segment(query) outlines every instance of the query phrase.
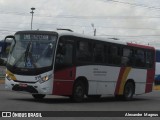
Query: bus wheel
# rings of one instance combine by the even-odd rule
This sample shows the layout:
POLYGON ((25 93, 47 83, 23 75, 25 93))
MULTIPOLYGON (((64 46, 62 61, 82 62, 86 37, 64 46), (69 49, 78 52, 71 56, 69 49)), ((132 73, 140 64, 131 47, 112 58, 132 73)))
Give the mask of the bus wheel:
POLYGON ((46 96, 43 94, 32 94, 33 98, 38 99, 42 99, 46 96))
POLYGON ((73 93, 71 97, 71 99, 75 102, 82 102, 84 99, 85 91, 85 87, 83 82, 79 81, 78 81, 74 84, 73 93))
POLYGON ((132 100, 134 92, 135 92, 135 87, 133 83, 134 82, 127 82, 124 88, 123 96, 124 100, 128 100, 126 101, 132 100))

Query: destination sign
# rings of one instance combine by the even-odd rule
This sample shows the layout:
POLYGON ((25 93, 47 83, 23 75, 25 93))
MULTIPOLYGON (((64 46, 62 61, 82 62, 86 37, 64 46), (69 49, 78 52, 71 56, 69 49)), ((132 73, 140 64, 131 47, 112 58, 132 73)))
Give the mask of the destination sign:
POLYGON ((28 40, 55 40, 55 37, 57 36, 51 35, 44 34, 46 35, 40 34, 17 34, 16 36, 16 40, 21 40, 19 41, 28 40))
POLYGON ((49 40, 49 35, 38 35, 28 34, 24 34, 23 37, 24 40, 28 40, 32 39, 37 40, 49 40))

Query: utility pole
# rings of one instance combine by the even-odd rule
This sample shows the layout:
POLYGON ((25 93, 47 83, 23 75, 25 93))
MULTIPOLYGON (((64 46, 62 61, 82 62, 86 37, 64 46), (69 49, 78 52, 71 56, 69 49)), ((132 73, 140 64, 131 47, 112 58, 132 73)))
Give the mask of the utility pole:
POLYGON ((94 24, 92 23, 91 25, 93 29, 94 32, 94 36, 96 36, 96 28, 94 28, 94 24))
POLYGON ((94 30, 94 36, 96 36, 96 27, 94 30))
POLYGON ((33 7, 30 9, 33 11, 29 12, 32 14, 31 21, 31 31, 32 29, 33 17, 34 12, 32 12, 36 9, 33 7))

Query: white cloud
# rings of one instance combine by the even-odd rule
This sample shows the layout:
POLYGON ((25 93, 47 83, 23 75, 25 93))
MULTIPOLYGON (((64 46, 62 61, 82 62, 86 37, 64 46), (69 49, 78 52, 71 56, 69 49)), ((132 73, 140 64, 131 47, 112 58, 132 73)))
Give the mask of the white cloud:
POLYGON ((158 29, 160 29, 159 18, 151 18, 149 17, 160 16, 159 10, 157 9, 160 5, 160 0, 140 0, 142 1, 136 0, 115 0, 120 1, 119 3, 105 0, 0 0, 0 15, 1 13, 0 22, 0 39, 3 39, 5 35, 12 34, 18 30, 30 29, 30 23, 31 19, 30 8, 35 7, 36 9, 34 14, 33 29, 53 30, 59 27, 68 28, 72 29, 77 32, 82 33, 93 35, 93 28, 90 26, 93 22, 97 30, 97 35, 113 35, 129 41, 136 39, 140 41, 150 42, 153 41, 158 41, 159 37, 155 37, 151 36, 147 37, 143 36, 144 37, 130 37, 126 38, 121 36, 131 36, 154 35, 159 35, 160 33, 158 29), (147 6, 156 7, 152 9, 146 7, 147 6), (124 4, 125 2, 132 3, 131 4, 124 4), (141 29, 143 28, 149 28, 147 29, 141 29), (140 5, 139 7, 135 4, 140 5), (147 17, 144 16, 149 16, 147 17))

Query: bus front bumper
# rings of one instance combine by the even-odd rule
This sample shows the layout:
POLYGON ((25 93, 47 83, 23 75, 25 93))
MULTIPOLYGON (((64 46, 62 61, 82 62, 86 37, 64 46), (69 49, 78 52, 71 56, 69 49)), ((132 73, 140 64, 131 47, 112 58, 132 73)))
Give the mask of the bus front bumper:
POLYGON ((35 82, 37 83, 26 83, 16 82, 12 80, 9 81, 6 77, 5 82, 5 88, 6 90, 10 90, 22 92, 34 94, 52 94, 51 80, 50 82, 50 80, 43 83, 35 82))

